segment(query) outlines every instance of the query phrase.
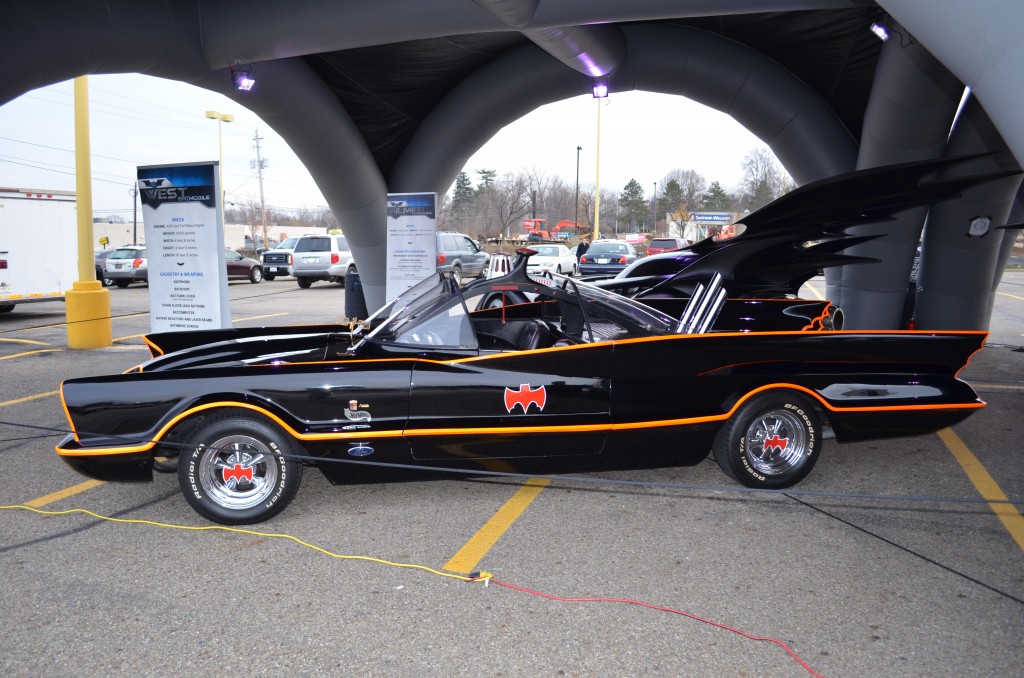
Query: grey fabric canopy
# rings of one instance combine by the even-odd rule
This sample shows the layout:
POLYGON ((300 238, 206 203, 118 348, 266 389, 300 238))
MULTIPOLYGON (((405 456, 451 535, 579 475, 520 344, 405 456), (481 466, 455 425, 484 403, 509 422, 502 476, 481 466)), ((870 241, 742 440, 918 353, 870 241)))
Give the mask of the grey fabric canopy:
MULTIPOLYGON (((144 4, 116 0, 14 0, 5 4, 5 20, 0 26, 0 103, 34 88, 85 74, 135 72, 181 80, 234 97, 279 132, 309 169, 351 242, 371 309, 382 305, 385 273, 385 197, 388 191, 445 191, 469 157, 499 129, 541 105, 587 91, 596 76, 606 80, 612 92, 636 89, 687 96, 730 115, 767 143, 798 184, 860 168, 966 152, 1003 150, 978 171, 1015 167, 1024 156, 1024 129, 1016 121, 1024 96, 1023 4, 1007 0, 936 4, 902 0, 732 0, 381 0, 294 0, 288 3, 255 3, 232 0, 172 0, 144 4), (231 89, 227 66, 255 62, 260 86, 244 94, 231 89), (867 30, 874 21, 889 25, 891 37, 884 45, 867 30), (953 129, 954 118, 965 84, 975 95, 953 129)), ((927 216, 918 293, 918 327, 985 328, 995 286, 1017 231, 993 231, 983 237, 967 237, 968 221, 981 213, 1001 224, 1022 208, 1014 206, 1020 180, 1009 179, 976 189, 959 202, 905 213, 897 222, 881 225, 887 236, 864 245, 856 254, 884 259, 882 263, 830 271, 827 294, 846 308, 850 326, 884 328, 898 325, 911 263, 927 216)))

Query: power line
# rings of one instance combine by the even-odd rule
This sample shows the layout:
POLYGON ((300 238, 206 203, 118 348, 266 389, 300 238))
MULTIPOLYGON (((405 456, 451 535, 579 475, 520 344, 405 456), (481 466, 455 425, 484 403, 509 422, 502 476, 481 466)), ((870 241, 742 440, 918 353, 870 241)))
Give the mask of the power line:
MULTIPOLYGON (((70 153, 75 153, 74 149, 68 149, 42 144, 0 136, 0 140, 8 141, 27 145, 70 153)), ((89 157, 107 159, 135 164, 142 164, 138 161, 91 153, 89 157)))

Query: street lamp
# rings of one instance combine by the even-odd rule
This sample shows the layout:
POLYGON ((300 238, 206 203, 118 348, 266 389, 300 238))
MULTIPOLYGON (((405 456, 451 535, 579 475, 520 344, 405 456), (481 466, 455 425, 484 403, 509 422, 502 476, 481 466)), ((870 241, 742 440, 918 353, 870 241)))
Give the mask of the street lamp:
POLYGON ((233 114, 223 113, 209 110, 205 112, 205 117, 209 119, 214 119, 218 121, 219 155, 219 181, 221 189, 221 199, 219 200, 222 222, 222 229, 224 224, 224 196, 223 173, 223 153, 222 130, 222 123, 227 122, 232 122, 234 118, 233 114))
POLYGON ((578 215, 579 191, 579 169, 581 146, 577 146, 576 173, 575 200, 575 207, 574 226, 575 234, 579 233, 578 215))

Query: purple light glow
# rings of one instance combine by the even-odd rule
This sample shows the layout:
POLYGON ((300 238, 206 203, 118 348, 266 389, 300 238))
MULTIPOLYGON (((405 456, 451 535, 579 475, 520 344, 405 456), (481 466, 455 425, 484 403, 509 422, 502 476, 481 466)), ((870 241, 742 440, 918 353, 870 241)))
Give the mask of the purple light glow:
POLYGON ((232 67, 231 72, 231 76, 233 83, 238 90, 245 91, 251 90, 256 81, 255 79, 248 70, 234 70, 232 67))
POLYGON ((607 84, 603 83, 596 83, 593 88, 593 94, 594 98, 608 98, 608 88, 607 84))

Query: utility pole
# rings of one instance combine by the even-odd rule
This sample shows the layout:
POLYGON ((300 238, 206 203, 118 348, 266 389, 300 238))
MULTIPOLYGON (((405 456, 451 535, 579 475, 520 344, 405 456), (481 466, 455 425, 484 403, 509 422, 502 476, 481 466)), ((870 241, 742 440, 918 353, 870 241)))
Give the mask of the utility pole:
POLYGON ((138 189, 137 184, 130 190, 133 200, 133 237, 132 244, 138 245, 137 232, 137 197, 138 189))
POLYGON ((254 134, 254 138, 256 154, 256 159, 253 164, 255 169, 257 170, 260 195, 261 215, 262 235, 263 249, 269 249, 264 196, 262 171, 266 166, 266 161, 261 158, 260 147, 260 142, 263 138, 258 136, 258 128, 254 134))

